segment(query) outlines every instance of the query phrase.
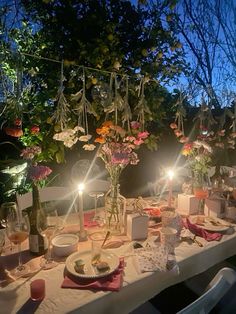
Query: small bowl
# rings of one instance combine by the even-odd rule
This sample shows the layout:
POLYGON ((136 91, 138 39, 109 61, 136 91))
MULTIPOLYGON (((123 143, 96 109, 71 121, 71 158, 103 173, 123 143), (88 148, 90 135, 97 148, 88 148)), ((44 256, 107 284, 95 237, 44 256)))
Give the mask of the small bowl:
POLYGON ((73 234, 62 234, 58 235, 52 239, 53 251, 57 256, 62 257, 68 256, 74 252, 78 251, 77 250, 78 244, 79 239, 77 235, 73 234))

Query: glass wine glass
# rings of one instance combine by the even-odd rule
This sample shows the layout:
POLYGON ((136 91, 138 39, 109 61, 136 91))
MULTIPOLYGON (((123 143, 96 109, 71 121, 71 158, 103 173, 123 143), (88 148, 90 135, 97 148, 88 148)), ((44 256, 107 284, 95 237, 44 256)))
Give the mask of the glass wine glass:
POLYGON ((51 242, 52 239, 61 228, 62 224, 60 218, 59 218, 56 210, 49 210, 46 208, 43 209, 44 215, 40 214, 37 217, 37 227, 38 231, 42 236, 47 238, 48 245, 48 249, 46 255, 41 259, 40 266, 44 269, 50 269, 54 267, 58 264, 55 260, 54 262, 52 255, 51 242))
POLYGON ((2 232, 0 232, 0 256, 1 256, 5 243, 5 234, 2 232))
POLYGON ((92 220, 97 222, 100 223, 102 222, 102 218, 99 215, 97 211, 97 209, 98 199, 104 196, 104 192, 98 191, 91 191, 89 194, 90 197, 94 198, 94 215, 92 220))
POLYGON ((29 272, 29 268, 27 265, 23 265, 22 261, 21 250, 21 243, 25 241, 28 238, 30 229, 30 225, 27 213, 17 210, 17 208, 11 207, 7 215, 6 224, 6 234, 9 240, 14 244, 18 246, 18 251, 19 255, 18 260, 18 266, 14 269, 11 272, 13 276, 17 277, 21 277, 25 275, 29 272))

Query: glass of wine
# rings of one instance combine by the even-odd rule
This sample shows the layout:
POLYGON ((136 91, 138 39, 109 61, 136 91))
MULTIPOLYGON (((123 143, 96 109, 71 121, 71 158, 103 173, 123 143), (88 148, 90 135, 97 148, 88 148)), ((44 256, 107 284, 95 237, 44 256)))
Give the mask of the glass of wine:
POLYGON ((30 227, 29 221, 27 213, 19 211, 17 208, 12 206, 9 210, 7 215, 6 224, 6 234, 9 240, 14 244, 18 246, 18 251, 19 255, 18 260, 18 266, 11 272, 13 276, 17 277, 21 277, 25 275, 29 272, 29 268, 27 265, 23 265, 22 261, 21 250, 21 243, 25 241, 27 239, 29 235, 30 227))
POLYGON ((57 266, 57 262, 53 260, 51 246, 51 241, 52 239, 60 229, 62 225, 61 222, 60 218, 59 218, 56 210, 49 210, 46 208, 43 209, 44 215, 38 215, 37 220, 37 229, 38 231, 42 236, 47 238, 48 245, 48 249, 46 254, 41 260, 40 266, 44 269, 50 269, 56 266, 57 266))
POLYGON ((98 199, 104 196, 104 192, 96 191, 91 191, 89 194, 90 197, 94 198, 94 215, 92 220, 98 222, 98 223, 102 223, 102 219, 99 215, 97 211, 97 209, 98 199))

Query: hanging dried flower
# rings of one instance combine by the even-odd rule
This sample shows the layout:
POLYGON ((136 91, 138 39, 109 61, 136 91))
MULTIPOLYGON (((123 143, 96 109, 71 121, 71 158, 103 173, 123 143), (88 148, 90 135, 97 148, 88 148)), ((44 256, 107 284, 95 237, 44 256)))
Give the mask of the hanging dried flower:
POLYGON ((13 126, 15 127, 6 127, 5 129, 5 133, 10 136, 18 138, 22 136, 23 134, 23 130, 19 127, 13 126))
POLYGON ((176 123, 171 123, 170 126, 171 129, 177 129, 178 128, 176 123))
POLYGON ((179 140, 180 143, 187 143, 189 140, 189 138, 185 136, 182 136, 179 140))
POLYGON ((40 132, 40 129, 38 125, 34 125, 30 128, 30 132, 33 134, 36 134, 40 132))
POLYGON ((224 147, 224 143, 220 142, 216 143, 215 142, 215 147, 218 147, 223 149, 224 147))
POLYGON ((225 136, 225 130, 221 130, 217 132, 218 135, 222 137, 225 136))
POLYGON ((177 137, 179 137, 183 135, 182 131, 178 130, 180 129, 175 129, 174 132, 177 137))
POLYGON ((92 151, 97 147, 93 144, 85 144, 84 146, 83 144, 83 149, 87 151, 92 151))
POLYGON ((16 118, 14 122, 14 125, 17 126, 21 126, 22 124, 22 120, 20 118, 16 118))

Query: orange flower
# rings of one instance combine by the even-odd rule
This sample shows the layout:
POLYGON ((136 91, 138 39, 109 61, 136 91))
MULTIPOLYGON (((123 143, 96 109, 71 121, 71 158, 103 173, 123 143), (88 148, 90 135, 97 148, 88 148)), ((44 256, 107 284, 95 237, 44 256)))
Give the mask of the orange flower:
POLYGON ((105 138, 101 137, 99 137, 95 139, 95 142, 102 144, 104 144, 106 142, 105 138))
POLYGON ((109 127, 113 125, 112 121, 106 121, 102 123, 102 126, 107 127, 109 127))
POLYGON ((97 128, 96 131, 98 135, 100 135, 104 136, 110 133, 108 132, 110 131, 108 127, 103 126, 102 128, 97 128))
POLYGON ((192 143, 186 143, 183 148, 182 153, 182 155, 187 156, 191 154, 192 153, 193 145, 192 143))
POLYGON ((22 136, 23 134, 23 132, 21 128, 17 127, 6 127, 5 129, 5 133, 10 136, 14 137, 18 137, 17 138, 22 136))

